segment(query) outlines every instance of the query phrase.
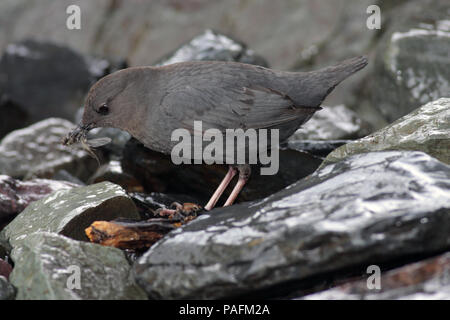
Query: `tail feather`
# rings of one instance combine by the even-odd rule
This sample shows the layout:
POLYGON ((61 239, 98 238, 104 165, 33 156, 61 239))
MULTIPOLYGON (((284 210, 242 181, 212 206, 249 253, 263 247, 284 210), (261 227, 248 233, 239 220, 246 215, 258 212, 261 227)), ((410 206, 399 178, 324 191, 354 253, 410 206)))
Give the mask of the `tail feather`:
POLYGON ((327 81, 330 87, 330 91, 341 82, 353 74, 362 69, 368 64, 368 59, 364 55, 359 57, 355 57, 344 61, 336 65, 325 68, 320 71, 323 76, 327 81))

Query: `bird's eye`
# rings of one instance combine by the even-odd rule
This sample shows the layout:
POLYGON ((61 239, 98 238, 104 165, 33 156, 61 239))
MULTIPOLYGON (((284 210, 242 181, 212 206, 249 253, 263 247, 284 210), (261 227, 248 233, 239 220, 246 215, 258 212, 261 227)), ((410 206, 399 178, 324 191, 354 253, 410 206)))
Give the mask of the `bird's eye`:
POLYGON ((109 109, 106 103, 105 103, 101 105, 97 111, 99 114, 103 115, 107 115, 109 113, 109 109))

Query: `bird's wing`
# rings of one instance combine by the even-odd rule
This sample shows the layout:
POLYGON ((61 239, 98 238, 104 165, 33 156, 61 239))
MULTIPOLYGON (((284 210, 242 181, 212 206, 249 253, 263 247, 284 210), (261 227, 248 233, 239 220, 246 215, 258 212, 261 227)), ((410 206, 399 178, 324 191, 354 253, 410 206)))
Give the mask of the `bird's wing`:
POLYGON ((301 123, 308 120, 318 108, 296 106, 290 97, 274 89, 258 86, 246 86, 228 85, 227 87, 219 86, 205 86, 198 88, 189 86, 167 93, 160 103, 161 110, 168 118, 176 121, 182 127, 192 131, 195 121, 202 121, 203 130, 215 128, 223 132, 227 129, 235 129, 239 128, 246 129, 274 128, 295 120, 301 123))

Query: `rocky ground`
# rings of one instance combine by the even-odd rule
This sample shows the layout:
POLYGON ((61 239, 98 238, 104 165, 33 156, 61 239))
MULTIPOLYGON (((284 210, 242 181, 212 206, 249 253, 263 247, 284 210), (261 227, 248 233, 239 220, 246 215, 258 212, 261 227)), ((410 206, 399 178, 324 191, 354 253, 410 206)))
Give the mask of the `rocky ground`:
POLYGON ((51 27, 65 16, 40 17, 50 11, 66 10, 64 1, 25 6, 25 1, 8 1, 0 3, 0 28, 8 31, 0 35, 0 259, 0 299, 199 299, 242 298, 323 299, 450 299, 450 8, 445 1, 380 1, 385 17, 381 31, 362 31, 367 15, 358 16, 372 1, 336 1, 336 8, 323 2, 287 1, 280 4, 270 1, 253 2, 177 1, 136 2, 141 10, 133 10, 122 1, 80 1, 89 22, 82 33, 68 35, 67 30, 51 27), (100 164, 82 149, 61 146, 61 139, 79 122, 84 96, 91 85, 104 75, 127 66, 160 65, 189 60, 216 60, 237 61, 289 70, 308 70, 359 54, 369 55, 369 68, 340 86, 315 116, 280 147, 280 170, 276 176, 253 176, 234 206, 206 212, 192 205, 181 208, 189 215, 163 215, 157 210, 171 207, 173 202, 204 204, 227 170, 226 166, 174 165, 168 157, 146 148, 124 131, 108 128, 92 130, 91 137, 111 137, 112 143, 96 149, 100 164), (380 267, 380 288, 368 287, 368 266, 380 267), (77 267, 80 272, 80 284, 68 286, 77 267), (166 19, 176 22, 166 27, 155 28, 166 19), (112 32, 125 28, 119 40, 112 32), (241 41, 224 34, 239 35, 241 41), (191 17, 205 17, 201 23, 191 17), (90 19, 94 13, 103 19, 90 19))

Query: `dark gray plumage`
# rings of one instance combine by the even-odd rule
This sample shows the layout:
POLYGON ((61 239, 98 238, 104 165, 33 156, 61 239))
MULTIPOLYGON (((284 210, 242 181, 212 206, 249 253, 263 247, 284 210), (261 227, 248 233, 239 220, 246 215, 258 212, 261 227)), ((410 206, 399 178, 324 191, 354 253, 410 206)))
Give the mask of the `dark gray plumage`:
POLYGON ((125 130, 143 143, 148 148, 165 153, 170 153, 176 142, 171 142, 171 132, 178 128, 185 128, 193 132, 193 120, 203 121, 203 129, 216 128, 223 132, 227 129, 241 129, 256 128, 279 129, 281 141, 289 137, 319 109, 322 102, 331 91, 344 79, 366 66, 368 60, 364 57, 357 57, 342 62, 334 66, 311 72, 291 72, 277 71, 257 66, 231 62, 184 62, 161 67, 140 67, 125 69, 104 77, 91 88, 86 101, 82 126, 88 128, 110 126, 125 130))

